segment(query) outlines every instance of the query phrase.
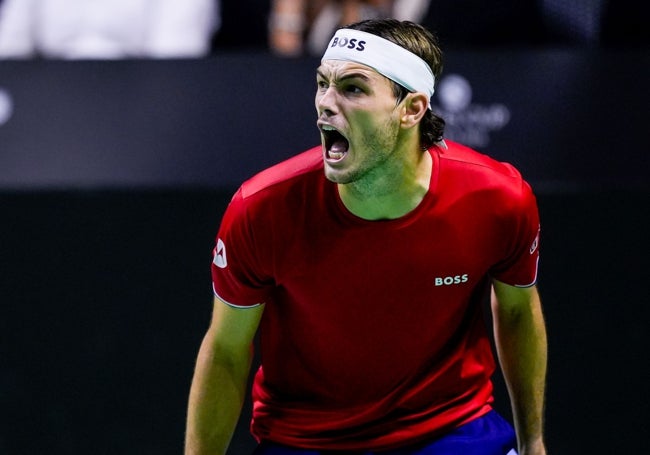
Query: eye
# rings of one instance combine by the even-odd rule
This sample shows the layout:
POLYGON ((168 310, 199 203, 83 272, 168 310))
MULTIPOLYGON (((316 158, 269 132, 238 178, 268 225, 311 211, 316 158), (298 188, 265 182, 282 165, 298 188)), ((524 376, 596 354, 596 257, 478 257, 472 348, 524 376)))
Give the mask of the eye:
POLYGON ((328 87, 328 83, 324 80, 317 79, 317 86, 319 89, 326 90, 328 87))
POLYGON ((354 94, 359 94, 364 93, 364 90, 360 87, 358 85, 352 84, 347 84, 345 87, 345 92, 351 93, 354 94))

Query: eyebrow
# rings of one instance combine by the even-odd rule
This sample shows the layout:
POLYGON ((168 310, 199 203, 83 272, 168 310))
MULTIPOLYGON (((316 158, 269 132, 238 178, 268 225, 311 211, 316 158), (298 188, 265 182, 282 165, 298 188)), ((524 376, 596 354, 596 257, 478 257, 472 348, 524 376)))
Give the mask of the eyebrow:
MULTIPOLYGON (((352 72, 343 75, 335 80, 339 82, 351 79, 360 79, 365 82, 369 82, 370 78, 366 74, 358 72, 352 72)), ((319 69, 316 70, 318 76, 322 77, 324 79, 329 80, 329 78, 319 69)))

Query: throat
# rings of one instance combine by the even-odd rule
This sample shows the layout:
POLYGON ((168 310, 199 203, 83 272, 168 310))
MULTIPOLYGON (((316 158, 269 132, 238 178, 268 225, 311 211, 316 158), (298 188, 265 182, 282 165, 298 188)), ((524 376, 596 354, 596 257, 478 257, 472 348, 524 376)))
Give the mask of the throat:
POLYGON ((426 189, 420 194, 413 194, 408 197, 397 193, 382 195, 376 195, 369 197, 361 197, 348 189, 350 189, 348 185, 339 185, 339 194, 344 205, 351 213, 360 218, 368 220, 388 220, 401 218, 416 209, 422 201, 426 194, 426 189))
POLYGON ((339 184, 338 189, 341 201, 352 214, 366 220, 376 220, 397 219, 408 214, 419 206, 429 190, 432 171, 432 158, 428 152, 423 152, 421 160, 414 170, 416 172, 406 173, 402 172, 393 176, 384 174, 381 178, 371 179, 364 179, 346 184, 339 184))

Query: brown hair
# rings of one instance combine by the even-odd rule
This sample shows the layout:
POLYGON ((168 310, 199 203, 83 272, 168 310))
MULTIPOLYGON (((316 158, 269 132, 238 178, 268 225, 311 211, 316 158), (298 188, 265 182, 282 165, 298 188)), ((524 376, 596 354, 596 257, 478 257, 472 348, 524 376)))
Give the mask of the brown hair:
MULTIPOLYGON (((442 53, 435 35, 421 25, 408 21, 401 21, 393 19, 379 19, 377 20, 367 20, 348 25, 342 28, 354 29, 373 34, 390 41, 408 50, 423 59, 430 67, 437 81, 442 72, 442 53)), ((420 124, 420 138, 422 147, 427 148, 443 139, 445 121, 428 109, 420 124)), ((394 92, 398 102, 404 99, 408 92, 406 88, 397 83, 393 82, 394 92)))

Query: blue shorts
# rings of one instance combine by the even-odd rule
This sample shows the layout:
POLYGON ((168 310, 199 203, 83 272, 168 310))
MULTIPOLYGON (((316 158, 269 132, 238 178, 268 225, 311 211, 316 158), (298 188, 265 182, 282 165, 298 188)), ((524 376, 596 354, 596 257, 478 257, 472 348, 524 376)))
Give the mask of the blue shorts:
POLYGON ((415 447, 378 452, 364 451, 326 451, 298 449, 264 441, 254 450, 253 455, 370 455, 374 453, 381 455, 516 455, 516 435, 511 425, 507 422, 494 410, 487 414, 464 425, 444 436, 431 442, 415 447))

